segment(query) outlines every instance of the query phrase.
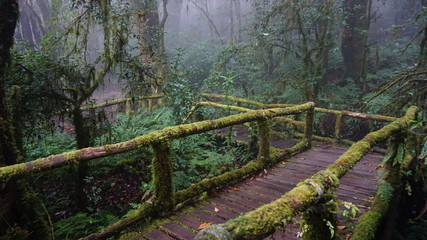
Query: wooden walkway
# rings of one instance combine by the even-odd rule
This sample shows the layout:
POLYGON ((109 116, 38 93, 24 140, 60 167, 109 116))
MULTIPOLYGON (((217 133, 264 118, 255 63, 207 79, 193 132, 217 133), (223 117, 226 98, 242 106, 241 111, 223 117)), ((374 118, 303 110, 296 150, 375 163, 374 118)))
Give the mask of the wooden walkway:
MULTIPOLYGON (((278 164, 273 168, 243 182, 216 193, 207 200, 195 207, 191 207, 163 222, 157 229, 143 233, 135 239, 165 240, 180 239, 193 239, 200 226, 205 223, 222 223, 229 219, 235 218, 262 205, 281 197, 285 193, 291 189, 298 183, 334 162, 341 154, 345 152, 346 148, 317 143, 313 149, 295 156, 287 161, 278 164)), ((376 192, 376 184, 378 180, 382 155, 374 153, 368 153, 346 176, 341 179, 341 184, 336 192, 339 200, 350 202, 358 206, 360 210, 359 215, 368 209, 376 192)), ((287 227, 284 231, 278 232, 265 239, 298 239, 297 234, 299 230, 297 224, 287 227)), ((273 140, 272 145, 276 147, 290 144, 273 140)))

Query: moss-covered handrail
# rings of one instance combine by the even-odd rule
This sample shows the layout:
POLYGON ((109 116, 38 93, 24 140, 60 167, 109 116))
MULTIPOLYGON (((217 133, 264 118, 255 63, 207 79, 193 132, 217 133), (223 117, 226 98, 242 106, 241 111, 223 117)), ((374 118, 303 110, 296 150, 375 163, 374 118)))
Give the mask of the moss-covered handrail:
MULTIPOLYGON (((395 121, 399 118, 388 116, 362 113, 354 112, 343 110, 334 110, 323 108, 315 107, 315 112, 327 113, 337 115, 347 116, 355 118, 363 119, 367 119, 380 121, 391 122, 395 121)), ((210 98, 227 99, 231 100, 235 102, 248 104, 257 106, 261 108, 270 108, 287 107, 296 106, 293 104, 265 104, 258 102, 241 98, 225 95, 219 94, 215 94, 203 93, 202 96, 206 98, 210 98)))
MULTIPOLYGON (((201 101, 196 104, 196 106, 208 106, 223 109, 230 110, 238 112, 247 112, 254 111, 254 109, 251 109, 238 106, 228 105, 213 102, 209 101, 201 101)), ((305 122, 301 121, 298 121, 290 118, 284 117, 275 117, 271 119, 274 121, 282 122, 286 122, 299 127, 305 127, 305 122)))
POLYGON ((314 103, 310 102, 309 103, 287 108, 276 108, 265 110, 259 110, 225 117, 215 120, 209 120, 193 123, 164 128, 164 129, 146 134, 124 142, 96 147, 91 147, 59 154, 43 158, 28 162, 12 165, 0 168, 0 183, 4 182, 13 177, 23 176, 40 172, 59 167, 83 162, 102 157, 109 156, 129 151, 156 143, 165 139, 165 138, 174 139, 200 133, 253 121, 272 118, 278 116, 300 113, 314 107, 314 103))
POLYGON ((410 107, 404 117, 400 118, 379 130, 368 134, 361 140, 354 144, 332 164, 325 169, 318 172, 311 178, 300 183, 293 189, 278 199, 253 211, 247 213, 237 218, 230 220, 225 223, 208 227, 199 232, 195 239, 199 240, 206 239, 259 239, 269 235, 276 231, 284 228, 299 213, 303 212, 310 206, 316 203, 326 192, 335 190, 339 184, 339 179, 343 177, 361 158, 373 148, 373 146, 408 127, 411 120, 415 119, 418 109, 415 107, 410 107))
POLYGON ((146 100, 153 99, 159 99, 165 96, 162 94, 157 94, 159 95, 143 96, 128 98, 117 99, 108 101, 108 100, 102 103, 96 104, 91 104, 81 107, 80 109, 84 111, 86 110, 102 108, 123 103, 146 100))

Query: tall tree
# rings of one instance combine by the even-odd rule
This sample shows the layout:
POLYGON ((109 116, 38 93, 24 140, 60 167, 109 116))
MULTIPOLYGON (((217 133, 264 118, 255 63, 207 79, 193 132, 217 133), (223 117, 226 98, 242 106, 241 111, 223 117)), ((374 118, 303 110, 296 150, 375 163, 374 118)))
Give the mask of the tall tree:
MULTIPOLYGON (((2 217, 0 220, 0 236, 4 236, 7 239, 23 239, 30 236, 34 239, 50 239, 50 234, 46 222, 41 215, 40 208, 41 203, 34 193, 30 191, 25 179, 19 180, 12 179, 5 184, 0 186, 0 214, 2 217)), ((15 118, 9 108, 10 104, 8 106, 5 88, 5 69, 10 66, 11 54, 10 50, 13 45, 13 38, 19 14, 18 0, 4 0, 0 2, 0 166, 10 165, 15 164, 23 160, 20 149, 20 140, 16 139, 17 134, 12 119, 17 119, 16 115, 18 106, 14 106, 15 118)), ((15 95, 15 104, 19 94, 19 87, 15 87, 13 91, 15 95)))
POLYGON ((343 5, 345 20, 344 30, 341 43, 341 51, 344 62, 344 69, 343 80, 351 78, 358 87, 365 93, 367 92, 368 88, 366 80, 367 45, 368 36, 368 32, 370 24, 370 14, 372 2, 371 0, 344 0, 343 5))

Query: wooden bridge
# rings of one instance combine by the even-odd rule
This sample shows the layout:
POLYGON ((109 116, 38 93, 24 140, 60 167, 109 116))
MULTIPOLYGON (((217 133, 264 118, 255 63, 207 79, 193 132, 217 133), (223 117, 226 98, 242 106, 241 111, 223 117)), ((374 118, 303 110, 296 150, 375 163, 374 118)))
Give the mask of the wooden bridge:
POLYGON ((394 190, 398 188, 402 170, 407 168, 414 156, 408 149, 417 143, 405 131, 416 117, 417 107, 410 107, 404 117, 399 118, 317 108, 312 102, 300 105, 276 104, 270 105, 228 96, 204 94, 207 100, 227 99, 237 105, 226 105, 210 101, 199 102, 192 110, 206 106, 222 108, 243 113, 220 118, 165 128, 121 143, 83 149, 0 168, 0 184, 12 179, 67 165, 74 164, 150 146, 153 150, 152 172, 155 197, 153 201, 142 203, 137 210, 99 232, 89 236, 84 239, 105 239, 115 235, 137 223, 149 223, 154 219, 164 219, 158 224, 152 224, 147 230, 127 233, 121 239, 299 239, 330 239, 342 233, 344 239, 375 239, 377 230, 391 203, 394 190), (249 147, 257 138, 258 154, 257 159, 238 169, 191 185, 186 189, 173 193, 172 188, 172 165, 170 155, 171 140, 237 125, 247 126, 253 130, 250 138, 239 136, 241 140, 249 139, 249 147), (378 130, 368 134, 356 144, 341 138, 341 128, 344 118, 358 118, 391 123, 378 130), (334 138, 312 135, 316 113, 336 115, 334 138), (297 143, 282 138, 282 134, 269 126, 274 121, 294 126, 296 136, 301 137, 297 143), (390 139, 384 164, 384 154, 371 152, 377 144, 390 139), (351 212, 356 207, 360 209, 356 216, 342 218, 342 211, 351 212), (287 116, 296 114, 305 116, 305 121, 298 121, 287 116), (349 148, 336 145, 340 143, 352 143, 349 148), (207 193, 203 201, 194 201, 207 193), (351 226, 343 221, 353 221, 351 226), (247 108, 254 107, 260 110, 247 108))

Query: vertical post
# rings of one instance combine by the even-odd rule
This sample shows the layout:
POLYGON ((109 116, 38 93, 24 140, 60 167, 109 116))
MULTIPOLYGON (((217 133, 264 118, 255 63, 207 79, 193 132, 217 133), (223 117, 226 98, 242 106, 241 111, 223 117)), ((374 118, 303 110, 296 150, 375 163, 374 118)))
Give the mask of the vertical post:
POLYGON ((341 136, 341 128, 343 121, 343 115, 340 111, 340 113, 336 115, 335 130, 335 139, 339 139, 341 138, 340 134, 341 136))
POLYGON ((261 120, 257 122, 258 126, 258 133, 259 137, 258 138, 259 150, 257 160, 262 162, 264 165, 268 165, 270 162, 270 156, 269 152, 270 144, 270 136, 269 125, 268 120, 261 120))
POLYGON ((165 212, 171 210, 173 206, 173 201, 172 178, 172 164, 170 156, 170 140, 164 140, 152 144, 153 152, 154 150, 152 163, 153 179, 154 191, 156 198, 155 203, 159 205, 165 212))
POLYGON ((308 144, 306 145, 310 148, 311 147, 313 131, 314 119, 314 107, 308 110, 307 109, 305 122, 304 137, 306 141, 307 139, 308 144))
POLYGON ((148 111, 151 112, 153 111, 153 107, 154 103, 153 104, 153 99, 148 99, 148 111))
POLYGON ((125 114, 128 115, 130 114, 131 110, 131 101, 129 100, 127 100, 125 104, 125 114))
POLYGON ((300 226, 303 232, 302 236, 302 240, 332 239, 336 239, 336 235, 331 235, 332 232, 336 233, 337 219, 335 214, 336 210, 336 205, 330 203, 331 200, 336 202, 336 195, 332 192, 326 192, 324 196, 315 204, 311 206, 301 215, 300 226))

